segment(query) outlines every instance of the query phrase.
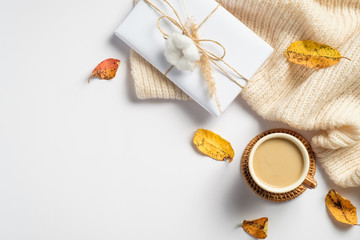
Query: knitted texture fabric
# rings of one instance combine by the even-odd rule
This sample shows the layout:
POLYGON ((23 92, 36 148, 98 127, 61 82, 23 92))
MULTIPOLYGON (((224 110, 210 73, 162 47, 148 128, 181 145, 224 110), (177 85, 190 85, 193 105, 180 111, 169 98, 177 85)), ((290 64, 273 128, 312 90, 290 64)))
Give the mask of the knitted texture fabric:
MULTIPOLYGON (((318 134, 314 136, 311 143, 317 158, 333 182, 344 187, 351 187, 360 186, 360 13, 360 1, 353 0, 218 0, 224 7, 274 48, 274 53, 258 71, 243 90, 241 95, 256 112, 267 120, 280 121, 300 130, 317 130, 318 134), (307 39, 326 44, 338 49, 342 55, 348 57, 351 61, 343 59, 338 64, 331 67, 319 70, 310 69, 288 62, 283 53, 292 42, 307 39)), ((184 100, 190 98, 137 54, 132 51, 131 56, 131 67, 137 95, 140 99, 153 98, 180 99, 184 100)))

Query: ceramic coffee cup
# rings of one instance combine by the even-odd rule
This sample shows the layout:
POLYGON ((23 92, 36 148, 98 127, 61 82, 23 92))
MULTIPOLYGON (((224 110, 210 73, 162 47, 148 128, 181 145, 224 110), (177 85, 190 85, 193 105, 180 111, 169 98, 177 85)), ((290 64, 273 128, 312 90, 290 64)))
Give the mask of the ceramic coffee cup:
MULTIPOLYGON (((309 155, 307 150, 301 141, 295 137, 289 134, 283 133, 273 133, 263 137, 256 142, 251 151, 249 157, 249 171, 252 178, 258 186, 265 190, 269 192, 276 193, 282 193, 289 192, 297 188, 302 184, 308 188, 316 188, 317 184, 316 180, 309 174, 310 164, 310 160, 309 155), (254 156, 257 150, 263 143, 267 141, 275 138, 283 140, 289 141, 295 145, 301 153, 302 161, 302 167, 297 171, 301 174, 296 175, 297 180, 289 185, 278 187, 279 186, 274 186, 266 182, 260 178, 254 169, 254 156)), ((267 171, 265 166, 264 168, 266 172, 267 171)), ((266 163, 271 165, 271 163, 266 163)))

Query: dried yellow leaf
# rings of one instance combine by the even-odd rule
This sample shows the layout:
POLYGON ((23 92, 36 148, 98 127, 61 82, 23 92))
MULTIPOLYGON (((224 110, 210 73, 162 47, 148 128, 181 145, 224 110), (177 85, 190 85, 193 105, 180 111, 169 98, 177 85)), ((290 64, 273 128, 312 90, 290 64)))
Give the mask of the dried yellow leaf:
POLYGON ((326 196, 325 201, 327 207, 332 214, 335 218, 337 220, 343 223, 352 225, 356 225, 358 220, 357 219, 356 207, 347 199, 343 197, 338 193, 334 190, 330 190, 326 196))
POLYGON ((261 218, 249 221, 244 220, 242 226, 243 230, 256 238, 260 239, 264 239, 267 237, 268 225, 268 218, 266 217, 262 217, 264 218, 261 218))
POLYGON ((231 144, 220 136, 208 130, 202 129, 198 129, 194 136, 193 141, 193 142, 198 149, 203 153, 208 156, 214 159, 221 161, 228 161, 229 163, 233 160, 234 154, 233 148, 232 148, 231 144))
POLYGON ((291 62, 302 65, 309 68, 313 68, 317 69, 329 67, 339 62, 341 58, 345 58, 349 60, 347 57, 342 57, 339 51, 327 45, 319 43, 309 40, 302 41, 297 41, 293 42, 290 46, 284 53, 288 60, 291 62))

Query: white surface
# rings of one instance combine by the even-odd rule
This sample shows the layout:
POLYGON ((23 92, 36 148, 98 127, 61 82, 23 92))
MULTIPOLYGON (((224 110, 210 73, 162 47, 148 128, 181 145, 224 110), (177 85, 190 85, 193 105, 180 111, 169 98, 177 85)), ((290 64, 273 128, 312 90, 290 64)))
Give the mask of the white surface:
MULTIPOLYGON (((201 27, 198 32, 200 39, 209 39, 220 42, 226 49, 226 54, 223 60, 234 68, 246 78, 250 79, 271 54, 274 50, 268 44, 222 7, 219 7, 201 27), (251 56, 246 58, 243 56, 251 56)), ((153 7, 141 0, 116 31, 116 35, 118 36, 141 55, 162 73, 166 73, 172 65, 164 58, 165 46, 165 42, 163 34, 159 31, 157 23, 160 15, 153 7)), ((201 69, 198 68, 193 71, 182 71, 175 68, 168 72, 167 77, 203 107, 211 113, 217 116, 221 115, 215 99, 210 97, 207 82, 202 78, 201 69)), ((178 12, 183 22, 185 22, 187 12, 190 17, 194 16, 199 23, 208 16, 219 4, 213 0, 178 0, 172 1, 172 5, 178 12), (183 6, 183 1, 187 10, 183 10, 183 6)), ((239 86, 228 78, 225 74, 215 67, 213 75, 217 90, 217 94, 223 113, 232 101, 237 97, 241 90, 239 86)), ((150 1, 157 7, 167 15, 177 19, 171 8, 166 3, 159 1, 150 1)), ((216 62, 231 76, 240 84, 245 85, 244 80, 233 72, 222 62, 216 62)), ((219 52, 220 47, 206 42, 202 42, 204 47, 218 56, 222 56, 223 52, 219 52)), ((179 32, 178 28, 168 24, 168 21, 161 21, 161 26, 169 34, 174 31, 179 32)))
POLYGON ((344 189, 332 185, 320 167, 316 175, 319 185, 316 190, 307 190, 301 197, 286 203, 270 203, 258 197, 249 189, 240 175, 239 166, 241 154, 249 140, 263 130, 284 125, 261 120, 239 96, 221 118, 212 117, 195 102, 163 101, 159 100, 143 101, 135 99, 133 84, 129 72, 129 49, 112 34, 131 8, 132 0, 76 1, 9 1, 0 0, 0 68, 1 72, 0 85, 0 240, 62 240, 66 239, 107 240, 116 239, 137 240, 148 239, 167 240, 172 239, 225 240, 253 239, 236 226, 245 219, 252 219, 264 216, 269 216, 269 240, 339 239, 358 240, 360 235, 360 227, 348 227, 334 221, 325 208, 324 198, 329 189, 334 188, 360 208, 360 198, 359 189, 344 189), (197 127, 215 131, 231 142, 236 152, 234 162, 230 164, 215 161, 197 153, 190 142, 197 127), (93 80, 87 85, 87 78, 97 63, 108 57, 115 57, 122 60, 117 76, 111 81, 93 80))

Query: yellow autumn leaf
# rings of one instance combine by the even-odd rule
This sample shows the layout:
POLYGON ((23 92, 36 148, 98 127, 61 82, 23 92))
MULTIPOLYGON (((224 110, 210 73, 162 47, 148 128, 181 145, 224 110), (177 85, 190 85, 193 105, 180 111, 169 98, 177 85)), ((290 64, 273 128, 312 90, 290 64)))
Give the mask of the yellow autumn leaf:
POLYGON ((264 239, 267 237, 268 225, 268 218, 266 217, 262 217, 264 218, 261 218, 249 221, 244 220, 242 226, 243 230, 256 238, 260 239, 264 239))
POLYGON ((309 68, 313 68, 317 69, 329 67, 339 62, 341 58, 345 58, 349 60, 347 57, 342 57, 339 51, 327 45, 315 42, 311 40, 306 40, 302 41, 296 41, 292 43, 289 47, 284 53, 288 60, 291 62, 302 65, 309 68))
POLYGON ((357 219, 356 207, 347 199, 343 197, 338 193, 334 190, 330 190, 326 196, 325 201, 327 207, 332 214, 335 218, 337 220, 343 223, 352 225, 356 225, 358 220, 357 219))
POLYGON ((194 136, 193 141, 193 142, 198 149, 203 153, 214 159, 221 161, 228 161, 229 163, 233 160, 234 154, 233 148, 232 148, 231 144, 220 136, 208 130, 202 129, 198 129, 194 136))

